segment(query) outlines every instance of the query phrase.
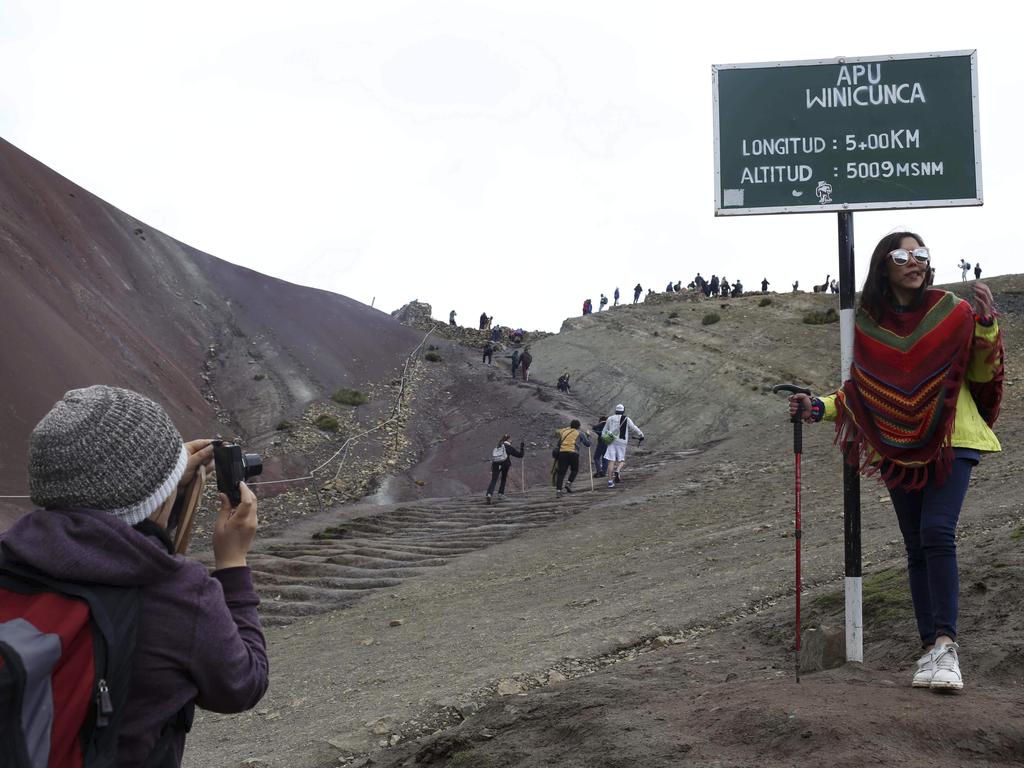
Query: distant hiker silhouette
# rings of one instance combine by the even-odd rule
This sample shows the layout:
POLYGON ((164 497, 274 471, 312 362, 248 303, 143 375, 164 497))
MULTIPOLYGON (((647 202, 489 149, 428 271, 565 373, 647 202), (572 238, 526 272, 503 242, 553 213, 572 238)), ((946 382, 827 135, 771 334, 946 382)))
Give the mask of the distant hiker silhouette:
POLYGON ((514 349, 511 355, 506 355, 506 358, 511 358, 511 374, 512 378, 515 378, 517 370, 520 360, 520 352, 518 349, 514 349))
POLYGON ((614 291, 613 297, 614 301, 613 306, 617 306, 619 302, 620 294, 619 288, 617 286, 614 291))
POLYGON ((634 288, 634 297, 633 304, 639 303, 638 302, 643 289, 639 282, 634 288))
POLYGON ((451 310, 449 317, 449 325, 452 327, 456 327, 456 314, 455 310, 451 310))
POLYGON ((530 347, 528 344, 524 349, 520 357, 520 367, 523 381, 529 381, 529 368, 532 363, 533 358, 530 352, 530 347))
POLYGON ((769 282, 766 277, 761 282, 761 289, 762 293, 766 293, 768 290, 769 282))

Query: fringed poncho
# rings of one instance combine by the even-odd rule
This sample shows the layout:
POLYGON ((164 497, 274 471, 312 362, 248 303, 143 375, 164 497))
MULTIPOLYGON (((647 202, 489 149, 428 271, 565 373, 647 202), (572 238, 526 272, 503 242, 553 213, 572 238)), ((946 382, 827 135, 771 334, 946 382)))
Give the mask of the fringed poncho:
MULTIPOLYGON (((958 397, 971 355, 975 320, 969 303, 948 292, 928 288, 919 306, 908 311, 887 312, 879 323, 863 310, 857 312, 851 377, 837 394, 836 441, 845 448, 847 460, 867 475, 878 474, 887 487, 911 490, 923 487, 932 476, 940 484, 949 473, 954 457, 950 442, 958 397)), ((991 426, 998 414, 1003 380, 1001 363, 991 382, 968 382, 981 416, 991 426)), ((989 354, 1001 357, 1001 338, 997 340, 989 354)))

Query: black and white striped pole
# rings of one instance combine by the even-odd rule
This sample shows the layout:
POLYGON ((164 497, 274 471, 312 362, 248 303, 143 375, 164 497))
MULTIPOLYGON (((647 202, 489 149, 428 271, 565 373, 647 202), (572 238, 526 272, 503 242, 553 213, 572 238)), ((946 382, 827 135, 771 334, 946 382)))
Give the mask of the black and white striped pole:
MULTIPOLYGON (((847 661, 863 662, 863 650, 860 486, 857 466, 843 460, 845 580, 844 584, 845 604, 845 644, 847 661)), ((841 358, 841 375, 844 383, 850 378, 853 355, 855 278, 853 212, 843 211, 838 213, 841 358)), ((851 446, 843 446, 844 456, 851 446)))

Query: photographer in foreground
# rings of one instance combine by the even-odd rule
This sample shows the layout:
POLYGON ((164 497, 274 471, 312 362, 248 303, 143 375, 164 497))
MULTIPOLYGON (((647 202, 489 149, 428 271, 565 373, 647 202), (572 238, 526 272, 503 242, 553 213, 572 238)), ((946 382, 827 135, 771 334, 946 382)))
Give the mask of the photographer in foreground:
MULTIPOLYGON (((0 540, 1 562, 52 585, 80 584, 138 595, 131 610, 107 616, 112 629, 134 636, 134 643, 110 648, 128 648, 128 658, 106 658, 107 679, 98 679, 95 695, 86 692, 88 708, 70 735, 61 731, 63 719, 71 718, 53 695, 52 737, 47 744, 50 765, 72 764, 81 750, 87 766, 104 738, 116 745, 116 766, 179 766, 195 706, 221 713, 242 712, 255 706, 268 687, 268 659, 246 556, 257 528, 257 499, 242 482, 239 503, 234 507, 223 493, 213 538, 215 569, 211 575, 202 564, 174 554, 167 531, 171 497, 183 493, 200 465, 212 466, 213 447, 207 439, 185 443, 161 406, 135 392, 104 385, 68 391, 34 429, 30 441, 29 471, 32 500, 42 508, 20 519, 0 540)), ((62 658, 51 672, 56 692, 72 663, 62 658)), ((77 687, 93 684, 85 674, 77 687)), ((30 608, 23 623, 32 623, 30 608)))

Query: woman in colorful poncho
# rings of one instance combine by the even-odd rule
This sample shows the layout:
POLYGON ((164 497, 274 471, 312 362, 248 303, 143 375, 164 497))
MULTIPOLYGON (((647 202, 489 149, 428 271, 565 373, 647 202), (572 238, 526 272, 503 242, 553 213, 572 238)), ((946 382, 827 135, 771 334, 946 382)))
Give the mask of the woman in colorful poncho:
POLYGON ((888 487, 906 547, 910 589, 919 631, 925 654, 917 661, 912 685, 946 692, 963 688, 956 638, 959 584, 955 540, 956 526, 972 470, 983 453, 1000 451, 1000 444, 991 428, 999 412, 1003 375, 1003 350, 990 289, 980 282, 973 285, 974 306, 948 292, 930 287, 930 255, 919 235, 899 231, 883 238, 874 251, 856 317, 853 363, 849 379, 837 393, 818 399, 799 394, 790 399, 790 414, 801 408, 806 422, 835 421, 838 445, 845 447, 847 461, 857 464, 864 475, 876 474, 888 487))

